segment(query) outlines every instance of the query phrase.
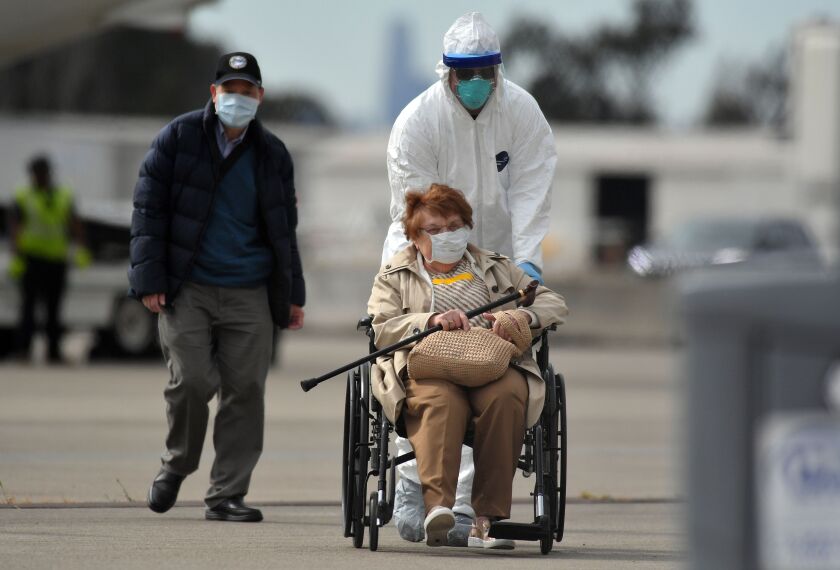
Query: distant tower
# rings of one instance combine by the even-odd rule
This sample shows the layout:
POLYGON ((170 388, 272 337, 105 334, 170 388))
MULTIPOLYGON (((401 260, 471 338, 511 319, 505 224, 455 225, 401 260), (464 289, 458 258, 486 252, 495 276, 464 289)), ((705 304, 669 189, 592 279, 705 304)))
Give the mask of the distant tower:
POLYGON ((793 132, 795 140, 797 186, 803 201, 811 207, 811 224, 823 244, 828 246, 835 260, 840 252, 840 23, 818 22, 801 25, 795 31, 793 42, 793 81, 792 88, 793 132))
MULTIPOLYGON (((403 19, 396 19, 391 26, 390 35, 386 52, 385 83, 387 121, 390 125, 406 105, 432 83, 433 76, 429 74, 428 79, 414 72, 414 57, 408 27, 403 19)), ((428 65, 430 70, 434 68, 435 61, 429 61, 428 65)))

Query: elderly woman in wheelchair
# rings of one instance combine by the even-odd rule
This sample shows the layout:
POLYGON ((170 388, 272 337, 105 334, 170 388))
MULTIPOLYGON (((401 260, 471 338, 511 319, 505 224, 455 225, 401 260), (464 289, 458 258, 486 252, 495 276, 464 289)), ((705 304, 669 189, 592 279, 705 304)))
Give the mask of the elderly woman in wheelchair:
POLYGON ((402 226, 411 245, 396 255, 377 273, 368 305, 377 347, 383 347, 438 324, 443 329, 417 344, 378 359, 371 373, 371 390, 392 423, 402 416, 407 436, 414 448, 426 512, 424 527, 428 546, 446 545, 448 532, 455 523, 453 510, 462 446, 468 428, 472 425, 475 468, 472 502, 476 517, 469 543, 479 546, 496 540, 487 536, 491 522, 510 517, 512 484, 526 429, 539 421, 545 394, 543 379, 530 351, 531 338, 541 335, 542 329, 562 322, 567 310, 563 297, 540 285, 531 306, 517 309, 513 303, 492 314, 485 313, 469 319, 465 313, 528 285, 531 279, 508 258, 467 243, 472 223, 472 210, 461 192, 443 185, 433 184, 426 192, 408 192, 402 226), (496 372, 478 371, 466 365, 448 365, 450 342, 455 352, 502 353, 504 361, 496 372), (500 342, 512 348, 508 353, 492 348, 500 342), (418 352, 423 343, 430 344, 425 353, 418 352))

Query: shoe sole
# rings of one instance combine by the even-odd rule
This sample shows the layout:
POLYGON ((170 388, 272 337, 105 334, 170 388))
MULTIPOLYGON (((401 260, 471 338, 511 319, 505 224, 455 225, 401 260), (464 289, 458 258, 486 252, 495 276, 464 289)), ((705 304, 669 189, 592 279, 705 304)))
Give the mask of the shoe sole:
POLYGON ((431 520, 425 529, 427 546, 436 547, 448 545, 448 536, 449 532, 455 525, 455 521, 453 516, 448 516, 444 513, 431 520))
POLYGON ((259 522, 263 520, 262 515, 235 515, 216 513, 208 511, 204 513, 206 520, 229 522, 259 522))
POLYGON ((508 539, 495 539, 491 538, 486 540, 476 537, 471 536, 468 540, 468 547, 475 548, 502 550, 511 550, 515 549, 515 542, 508 539))

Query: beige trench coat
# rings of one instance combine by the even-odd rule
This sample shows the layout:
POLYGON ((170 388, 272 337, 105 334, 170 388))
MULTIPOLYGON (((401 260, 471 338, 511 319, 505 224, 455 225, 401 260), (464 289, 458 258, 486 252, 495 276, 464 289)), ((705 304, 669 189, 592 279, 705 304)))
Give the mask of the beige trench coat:
MULTIPOLYGON (((385 347, 424 330, 431 315, 431 283, 423 275, 418 265, 416 248, 412 245, 394 256, 376 275, 368 304, 367 313, 373 316, 376 348, 385 347)), ((399 416, 405 397, 404 380, 407 374, 407 357, 413 345, 409 345, 390 356, 380 357, 372 367, 371 374, 372 393, 382 405, 387 418, 394 424, 399 416)), ((518 289, 524 289, 532 280, 507 257, 469 245, 468 249, 474 258, 477 271, 483 275, 491 302, 518 289)), ((538 367, 530 351, 510 363, 525 374, 529 390, 529 398, 526 413, 527 426, 533 426, 538 420, 543 407, 545 387, 538 367)), ((532 334, 537 337, 543 328, 553 324, 560 324, 568 311, 563 297, 540 285, 537 290, 535 301, 528 309, 539 319, 539 328, 532 328, 532 334)), ((516 304, 510 303, 494 310, 514 309, 516 304)))

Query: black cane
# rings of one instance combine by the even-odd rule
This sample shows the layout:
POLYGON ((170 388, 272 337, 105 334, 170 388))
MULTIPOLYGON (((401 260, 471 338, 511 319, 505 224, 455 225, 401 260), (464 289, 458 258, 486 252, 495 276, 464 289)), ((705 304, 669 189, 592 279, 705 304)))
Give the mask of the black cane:
MULTIPOLYGON (((421 339, 435 332, 442 330, 442 325, 438 325, 406 338, 396 343, 378 350, 366 356, 323 375, 318 377, 301 381, 300 385, 305 393, 326 380, 362 364, 366 362, 370 362, 381 356, 385 355, 398 349, 421 339)), ((534 302, 538 281, 533 281, 524 289, 518 290, 485 305, 466 312, 468 319, 479 315, 492 309, 513 301, 520 301, 519 306, 529 306, 534 302)))

